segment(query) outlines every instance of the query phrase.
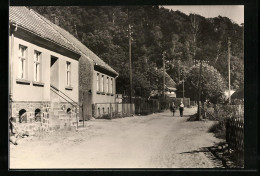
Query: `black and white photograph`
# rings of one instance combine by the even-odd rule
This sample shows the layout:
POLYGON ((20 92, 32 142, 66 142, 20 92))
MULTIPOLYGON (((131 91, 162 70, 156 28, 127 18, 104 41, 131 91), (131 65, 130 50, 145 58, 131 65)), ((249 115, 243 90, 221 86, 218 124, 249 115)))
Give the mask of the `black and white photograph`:
POLYGON ((120 168, 124 169, 139 168, 186 168, 204 168, 225 169, 245 167, 244 130, 244 5, 148 5, 72 6, 15 6, 9 5, 8 45, 9 50, 8 75, 9 82, 8 89, 9 114, 8 121, 9 169, 89 169, 120 168))

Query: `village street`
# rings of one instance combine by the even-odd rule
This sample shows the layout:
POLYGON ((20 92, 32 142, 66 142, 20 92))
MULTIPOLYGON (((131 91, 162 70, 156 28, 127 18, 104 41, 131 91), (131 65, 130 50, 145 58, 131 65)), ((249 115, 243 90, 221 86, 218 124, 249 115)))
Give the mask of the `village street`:
POLYGON ((158 113, 146 116, 139 116, 108 120, 92 120, 85 123, 86 129, 78 131, 61 131, 38 134, 34 137, 29 137, 18 141, 19 145, 15 146, 10 143, 10 168, 208 168, 221 167, 220 164, 206 148, 212 146, 221 140, 214 137, 213 133, 208 133, 208 129, 215 122, 209 121, 187 121, 188 116, 196 112, 196 108, 186 108, 184 112, 184 117, 179 117, 179 111, 176 112, 175 117, 172 117, 169 110, 162 113, 158 113))

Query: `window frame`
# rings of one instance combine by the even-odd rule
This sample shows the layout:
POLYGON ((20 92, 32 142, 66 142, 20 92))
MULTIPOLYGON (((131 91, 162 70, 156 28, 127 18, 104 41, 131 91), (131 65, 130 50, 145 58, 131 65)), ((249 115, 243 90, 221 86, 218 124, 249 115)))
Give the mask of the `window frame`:
POLYGON ((104 74, 102 74, 101 79, 101 87, 100 85, 101 89, 101 92, 104 92, 104 74))
POLYGON ((66 85, 67 87, 71 87, 71 62, 67 61, 66 61, 66 85))
POLYGON ((28 47, 23 45, 19 44, 18 60, 18 71, 17 78, 21 80, 26 80, 27 78, 27 70, 28 54, 28 47), (22 52, 21 52, 20 48, 23 48, 24 50, 24 56, 22 56, 22 52))
POLYGON ((100 90, 100 80, 99 76, 100 78, 100 73, 97 72, 96 78, 97 84, 97 92, 101 91, 100 90))
POLYGON ((106 90, 107 88, 106 92, 109 93, 109 89, 110 91, 109 86, 109 76, 107 76, 106 83, 106 90))
POLYGON ((110 82, 110 86, 111 88, 110 93, 113 94, 113 78, 111 76, 110 82))
POLYGON ((42 71, 41 67, 42 53, 42 52, 35 50, 34 49, 34 60, 33 59, 34 63, 34 70, 33 77, 34 75, 33 80, 36 82, 41 82, 42 80, 41 74, 42 76, 41 69, 42 71), (35 57, 36 56, 38 55, 36 54, 39 54, 38 57, 38 60, 36 59, 37 57, 35 57), (39 69, 37 73, 37 65, 39 65, 38 69, 39 69))

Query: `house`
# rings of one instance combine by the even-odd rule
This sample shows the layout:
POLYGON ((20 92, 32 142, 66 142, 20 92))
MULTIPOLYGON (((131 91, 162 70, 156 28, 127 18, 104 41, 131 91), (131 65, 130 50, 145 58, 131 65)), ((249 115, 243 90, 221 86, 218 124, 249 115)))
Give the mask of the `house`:
POLYGON ((176 98, 176 93, 177 89, 176 88, 176 84, 172 78, 166 73, 165 76, 165 90, 166 88, 165 93, 166 97, 172 98, 176 98))
POLYGON ((55 24, 54 24, 57 19, 52 22, 42 16, 42 19, 56 30, 70 43, 74 46, 81 55, 79 59, 79 104, 83 106, 83 110, 80 108, 80 114, 81 120, 85 119, 86 120, 92 117, 98 118, 109 114, 117 109, 116 104, 116 79, 119 74, 112 68, 102 60, 76 38, 71 34, 62 28, 55 24), (82 112, 85 115, 81 116, 82 112))
MULTIPOLYGON (((48 124, 60 124, 59 116, 67 117, 71 113, 75 115, 78 108, 78 87, 79 83, 78 72, 80 53, 76 50, 74 46, 67 42, 65 38, 43 20, 34 12, 25 7, 10 7, 9 12, 9 77, 10 109, 11 109, 10 114, 14 121, 25 122, 33 122, 38 120, 46 125, 46 129, 48 124), (61 108, 62 106, 62 110, 56 111, 61 108)), ((64 120, 64 126, 68 125, 68 121, 64 120)))
POLYGON ((238 89, 231 95, 231 99, 244 99, 244 87, 242 87, 238 89))
MULTIPOLYGON (((229 97, 229 90, 225 90, 224 93, 224 100, 227 101, 228 101, 229 97)), ((232 98, 232 94, 236 91, 234 90, 230 90, 230 95, 232 98)))
MULTIPOLYGON (((176 84, 175 82, 166 71, 165 74, 165 86, 164 84, 165 92, 165 97, 171 98, 175 98, 176 97, 176 93, 177 89, 176 88, 176 84)), ((157 97, 161 95, 162 95, 162 90, 152 90, 150 94, 150 97, 157 97)), ((163 71, 164 70, 160 69, 155 70, 158 72, 159 76, 159 77, 163 79, 163 71)))
POLYGON ((231 95, 231 98, 232 104, 244 104, 244 87, 242 87, 238 89, 231 95))
POLYGON ((113 107, 116 101, 116 79, 119 74, 103 61, 73 36, 36 12, 25 7, 14 6, 9 8, 9 71, 10 117, 17 122, 39 122, 38 127, 44 127, 44 129, 60 127, 70 127, 78 124, 78 120, 88 119, 97 114, 107 114, 111 111, 116 110, 113 107))

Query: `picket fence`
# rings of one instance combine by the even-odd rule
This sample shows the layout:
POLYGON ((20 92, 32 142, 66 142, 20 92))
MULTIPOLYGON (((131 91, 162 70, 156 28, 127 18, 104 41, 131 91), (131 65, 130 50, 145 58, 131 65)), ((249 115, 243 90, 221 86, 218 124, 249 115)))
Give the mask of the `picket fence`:
POLYGON ((231 117, 233 118, 228 118, 226 124, 226 142, 228 143, 229 147, 235 151, 236 151, 239 156, 237 157, 242 157, 244 153, 244 119, 242 118, 237 118, 231 117))

